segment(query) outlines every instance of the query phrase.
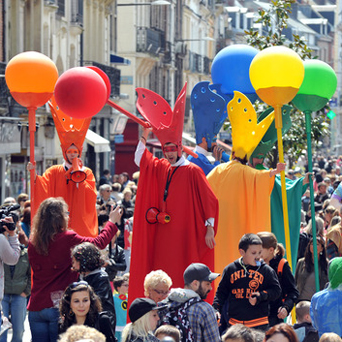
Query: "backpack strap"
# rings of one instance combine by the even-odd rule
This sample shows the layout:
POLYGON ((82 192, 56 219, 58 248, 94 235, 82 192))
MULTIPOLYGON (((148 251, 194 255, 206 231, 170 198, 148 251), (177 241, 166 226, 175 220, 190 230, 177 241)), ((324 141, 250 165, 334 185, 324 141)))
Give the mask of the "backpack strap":
POLYGON ((284 258, 282 258, 279 263, 278 265, 277 272, 278 277, 281 277, 282 276, 283 268, 285 264, 288 261, 284 258))
POLYGON ((202 301, 202 299, 196 296, 196 297, 191 298, 183 304, 184 308, 185 311, 188 308, 192 305, 202 301))

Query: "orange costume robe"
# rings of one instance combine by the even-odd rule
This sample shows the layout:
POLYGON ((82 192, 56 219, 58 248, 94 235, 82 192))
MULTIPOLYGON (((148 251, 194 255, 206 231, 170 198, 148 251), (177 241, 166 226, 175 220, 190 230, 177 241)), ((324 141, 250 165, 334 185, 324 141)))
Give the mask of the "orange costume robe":
POLYGON ((96 237, 98 234, 98 224, 96 208, 96 201, 97 195, 95 178, 90 168, 84 167, 83 171, 87 174, 86 180, 77 184, 70 180, 67 182, 65 175, 66 171, 63 165, 54 165, 46 170, 42 176, 37 175, 35 183, 35 197, 34 201, 33 216, 36 212, 41 202, 47 198, 52 197, 63 197, 69 208, 69 228, 73 229, 78 235, 89 237, 96 237))
POLYGON ((240 257, 238 246, 240 238, 247 233, 256 233, 260 231, 271 231, 270 198, 274 183, 274 177, 270 177, 270 170, 261 171, 242 164, 236 160, 219 165, 208 174, 207 178, 212 189, 219 201, 219 213, 218 232, 216 237, 215 258, 215 272, 222 273, 224 268, 229 264, 240 257))
MULTIPOLYGON (((210 218, 215 218, 214 229, 216 233, 218 218, 218 202, 209 185, 202 170, 197 165, 193 164, 179 166, 172 176, 166 201, 165 211, 172 218, 168 224, 149 224, 145 218, 147 210, 153 206, 162 211, 163 203, 163 197, 169 169, 171 174, 177 168, 171 165, 166 159, 157 159, 146 148, 140 162, 140 175, 134 215, 132 248, 131 253, 130 279, 129 296, 130 304, 136 297, 144 297, 144 289, 143 285, 145 276, 151 271, 160 269, 166 272, 172 279, 174 288, 184 287, 183 272, 192 262, 200 262, 205 264, 212 270, 214 266, 214 250, 207 247, 205 240, 206 230, 205 221, 210 218)), ((209 294, 213 298, 213 291, 209 294)))

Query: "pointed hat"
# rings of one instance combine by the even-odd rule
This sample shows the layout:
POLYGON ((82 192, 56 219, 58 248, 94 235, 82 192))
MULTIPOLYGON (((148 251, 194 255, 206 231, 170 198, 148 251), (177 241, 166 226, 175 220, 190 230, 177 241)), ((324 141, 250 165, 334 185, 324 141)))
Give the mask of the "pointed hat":
POLYGON ((229 103, 227 107, 228 113, 232 128, 232 133, 233 151, 236 157, 243 159, 247 156, 247 161, 264 135, 274 119, 274 114, 269 115, 260 122, 257 122, 257 115, 252 104, 246 96, 238 91, 234 91, 234 98, 229 103))
POLYGON ((83 146, 84 140, 92 118, 80 119, 73 118, 67 115, 59 109, 59 108, 54 97, 54 95, 49 102, 49 105, 55 125, 60 141, 64 159, 67 160, 66 153, 67 149, 72 145, 75 145, 79 151, 79 157, 81 157, 83 146))
POLYGON ((196 135, 196 144, 201 144, 203 136, 206 139, 209 149, 212 143, 216 141, 216 137, 220 130, 227 116, 227 111, 226 102, 224 98, 210 89, 208 80, 196 84, 191 93, 191 105, 193 112, 196 135))
POLYGON ((151 124, 153 132, 158 138, 163 147, 166 143, 172 143, 178 145, 178 156, 181 156, 182 150, 182 137, 184 120, 186 97, 186 88, 187 84, 186 83, 178 96, 173 111, 167 101, 159 95, 152 91, 144 88, 137 88, 136 90, 138 94, 137 107, 142 116, 151 124))

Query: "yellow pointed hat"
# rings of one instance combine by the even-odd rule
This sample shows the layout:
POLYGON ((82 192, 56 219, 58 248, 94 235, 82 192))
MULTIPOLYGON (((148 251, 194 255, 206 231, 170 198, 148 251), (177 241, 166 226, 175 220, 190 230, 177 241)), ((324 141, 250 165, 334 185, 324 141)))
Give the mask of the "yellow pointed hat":
POLYGON ((257 122, 257 115, 252 104, 246 96, 238 91, 234 91, 234 98, 228 103, 227 108, 228 115, 232 126, 232 134, 233 152, 235 152, 235 156, 241 159, 247 158, 248 160, 268 129, 274 119, 274 113, 272 113, 260 122, 257 122))

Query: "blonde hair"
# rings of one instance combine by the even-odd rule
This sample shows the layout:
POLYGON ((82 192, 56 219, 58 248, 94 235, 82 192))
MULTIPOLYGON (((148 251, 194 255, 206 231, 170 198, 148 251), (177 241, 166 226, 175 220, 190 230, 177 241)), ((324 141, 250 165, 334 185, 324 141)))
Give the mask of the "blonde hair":
POLYGON ((125 342, 130 340, 132 333, 136 338, 140 337, 141 339, 145 339, 149 334, 153 334, 151 330, 155 327, 151 327, 150 318, 150 316, 157 310, 152 310, 147 313, 141 317, 133 323, 130 323, 126 325, 122 332, 122 335, 121 342, 125 342))
POLYGON ((341 337, 337 334, 332 332, 328 333, 325 333, 320 337, 319 342, 338 342, 342 341, 341 337))
POLYGON ((145 291, 144 295, 148 297, 148 290, 156 288, 160 283, 162 283, 166 285, 170 288, 172 285, 172 281, 168 274, 161 270, 155 270, 157 271, 152 271, 148 274, 146 276, 144 282, 144 291, 145 291))
POLYGON ((60 336, 59 342, 75 342, 79 341, 83 339, 89 339, 95 342, 106 342, 106 337, 100 332, 94 328, 83 325, 73 325, 67 329, 67 331, 60 336))

